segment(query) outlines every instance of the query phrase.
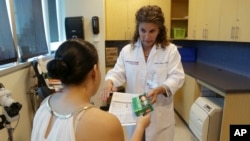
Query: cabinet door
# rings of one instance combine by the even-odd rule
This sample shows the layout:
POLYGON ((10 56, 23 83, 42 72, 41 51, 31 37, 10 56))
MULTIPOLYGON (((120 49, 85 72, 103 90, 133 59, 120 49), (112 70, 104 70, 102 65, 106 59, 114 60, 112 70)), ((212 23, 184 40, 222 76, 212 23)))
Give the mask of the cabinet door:
POLYGON ((236 32, 236 39, 239 41, 250 42, 250 27, 249 29, 250 21, 250 7, 249 9, 250 4, 250 0, 238 0, 238 10, 236 32))
POLYGON ((196 39, 205 39, 205 26, 204 26, 206 22, 205 19, 206 21, 205 13, 206 9, 205 11, 205 1, 207 0, 195 0, 196 5, 197 5, 195 10, 196 14, 195 17, 196 15, 196 39))
POLYGON ((220 30, 220 34, 219 39, 225 41, 238 41, 249 42, 250 40, 250 27, 249 29, 250 21, 250 11, 249 7, 250 3, 250 0, 222 0, 222 3, 227 3, 227 5, 221 5, 221 11, 220 30))
POLYGON ((189 19, 188 22, 188 39, 195 39, 193 40, 197 39, 197 27, 198 21, 197 14, 198 16, 200 6, 199 6, 197 2, 199 2, 199 0, 189 0, 189 4, 188 19, 189 19))
POLYGON ((196 19, 195 12, 196 14, 195 10, 194 10, 197 5, 196 5, 194 1, 196 0, 189 0, 189 4, 188 19, 189 19, 188 22, 188 31, 187 38, 190 39, 195 39, 196 35, 195 30, 196 32, 196 19))
POLYGON ((165 22, 165 26, 167 29, 167 36, 170 37, 170 11, 171 7, 170 9, 171 4, 170 0, 150 0, 149 3, 151 5, 156 5, 160 7, 161 7, 162 11, 164 14, 165 22))
POLYGON ((167 29, 170 25, 170 0, 119 0, 119 2, 116 0, 106 0, 106 8, 105 6, 106 12, 106 40, 131 40, 132 37, 135 31, 136 22, 135 17, 136 12, 143 6, 151 4, 155 4, 161 7, 164 13, 166 25, 167 29))
POLYGON ((189 39, 208 40, 218 40, 219 32, 219 18, 220 0, 189 0, 189 23, 188 28, 189 26, 188 33, 188 37, 189 39))
POLYGON ((188 32, 188 39, 198 39, 196 40, 204 39, 205 35, 204 36, 205 31, 204 33, 205 18, 206 18, 204 14, 205 14, 204 12, 205 4, 205 0, 189 0, 189 12, 188 17, 189 15, 188 32))
POLYGON ((189 123, 189 117, 190 109, 193 103, 199 96, 200 88, 199 89, 198 84, 194 78, 188 75, 186 75, 184 84, 177 92, 174 96, 174 107, 175 109, 185 121, 187 123, 189 123))
POLYGON ((237 1, 239 0, 220 0, 222 1, 220 13, 220 31, 219 40, 225 41, 229 41, 233 40, 236 29, 235 29, 237 13, 237 1))
POLYGON ((127 29, 127 0, 119 0, 119 2, 116 0, 107 0, 105 1, 106 7, 105 6, 106 12, 106 40, 124 40, 126 35, 127 29))
POLYGON ((220 0, 206 0, 205 3, 205 9, 204 13, 206 13, 205 16, 205 20, 204 31, 205 36, 204 36, 206 40, 218 40, 219 38, 219 22, 220 16, 219 14, 221 2, 220 0))
POLYGON ((132 40, 132 37, 135 31, 136 22, 135 15, 136 13, 141 7, 149 4, 149 0, 127 0, 128 2, 128 8, 127 13, 128 15, 127 24, 128 22, 127 26, 128 24, 127 28, 126 39, 130 40, 131 38, 132 40))

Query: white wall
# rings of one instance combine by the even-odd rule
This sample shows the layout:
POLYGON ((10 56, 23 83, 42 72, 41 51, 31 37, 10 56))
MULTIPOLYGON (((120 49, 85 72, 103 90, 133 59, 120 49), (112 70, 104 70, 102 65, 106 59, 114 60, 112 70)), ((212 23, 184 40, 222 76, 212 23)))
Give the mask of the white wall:
MULTIPOLYGON (((30 67, 26 67, 21 69, 17 71, 12 72, 2 76, 0 76, 0 82, 4 84, 5 88, 11 91, 12 93, 12 99, 13 99, 23 105, 19 113, 20 117, 19 122, 13 134, 14 141, 28 141, 30 140, 31 130, 32 125, 33 111, 31 107, 30 97, 27 93, 30 89, 30 85, 34 85, 32 83, 31 76, 30 67)), ((8 137, 7 128, 3 128, 5 129, 0 130, 0 141, 7 141, 8 137)), ((15 125, 16 127, 17 121, 14 121, 10 124, 14 129, 15 125)), ((0 115, 2 115, 2 108, 0 105, 0 115)))
MULTIPOLYGON (((102 74, 102 82, 104 82, 105 70, 105 1, 101 0, 64 0, 65 2, 65 15, 66 17, 83 16, 84 20, 84 28, 85 40, 89 41, 95 45, 97 49, 99 54, 100 66, 102 74), (94 15, 99 17, 99 34, 95 36, 92 32, 92 26, 91 19, 94 15)), ((100 88, 95 97, 92 99, 94 103, 98 106, 102 105, 102 101, 100 99, 100 91, 102 87, 103 83, 101 83, 100 88)))

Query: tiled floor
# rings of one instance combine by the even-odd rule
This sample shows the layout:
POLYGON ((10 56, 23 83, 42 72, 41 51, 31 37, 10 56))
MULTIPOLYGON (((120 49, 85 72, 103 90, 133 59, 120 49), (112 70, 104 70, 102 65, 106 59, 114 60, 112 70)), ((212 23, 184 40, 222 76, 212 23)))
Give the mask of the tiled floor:
POLYGON ((175 113, 176 125, 175 132, 175 136, 174 141, 198 141, 193 135, 187 126, 180 117, 176 114, 175 113))

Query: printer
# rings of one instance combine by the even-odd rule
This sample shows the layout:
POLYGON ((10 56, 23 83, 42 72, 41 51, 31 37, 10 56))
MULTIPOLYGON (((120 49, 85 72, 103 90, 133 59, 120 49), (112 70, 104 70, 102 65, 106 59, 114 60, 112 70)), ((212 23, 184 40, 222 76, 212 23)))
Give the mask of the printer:
POLYGON ((224 100, 223 98, 211 97, 198 97, 192 105, 190 111, 189 127, 191 131, 199 141, 219 141, 220 137, 221 122, 222 118, 224 100))

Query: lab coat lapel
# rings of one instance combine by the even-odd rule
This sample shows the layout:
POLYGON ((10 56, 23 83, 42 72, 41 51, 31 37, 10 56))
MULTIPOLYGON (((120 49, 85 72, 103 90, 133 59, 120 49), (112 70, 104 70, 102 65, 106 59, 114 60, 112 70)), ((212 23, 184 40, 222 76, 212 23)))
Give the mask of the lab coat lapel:
POLYGON ((151 60, 149 59, 156 55, 157 51, 157 49, 156 45, 154 45, 149 54, 148 61, 151 60))
MULTIPOLYGON (((145 61, 144 54, 141 42, 140 38, 135 44, 135 48, 137 51, 138 58, 141 60, 141 59, 145 61)), ((151 57, 155 55, 157 51, 157 49, 158 49, 156 45, 154 43, 154 45, 149 54, 147 62, 148 61, 149 61, 151 57)))
POLYGON ((141 43, 141 42, 142 41, 138 40, 135 45, 135 49, 137 52, 137 56, 140 61, 143 60, 142 62, 146 62, 145 61, 143 50, 141 43))

